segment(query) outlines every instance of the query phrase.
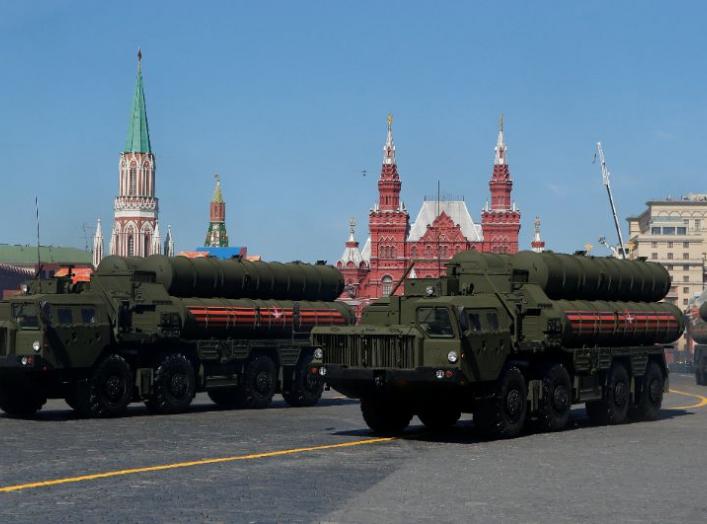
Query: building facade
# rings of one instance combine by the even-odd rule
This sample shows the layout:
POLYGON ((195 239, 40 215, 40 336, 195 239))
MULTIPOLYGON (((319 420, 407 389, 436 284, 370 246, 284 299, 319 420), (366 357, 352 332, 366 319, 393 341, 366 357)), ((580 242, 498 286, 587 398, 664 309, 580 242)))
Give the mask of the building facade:
MULTIPOLYGON (((644 257, 648 260, 662 264, 669 271, 672 281, 671 288, 665 300, 684 310, 688 307, 689 301, 705 289, 707 265, 707 194, 690 194, 678 200, 669 199, 646 202, 647 207, 640 215, 628 218, 629 235, 628 246, 631 258, 644 257)), ((685 343, 683 339, 677 344, 680 351, 686 350, 685 343)))
MULTIPOLYGON (((396 283, 405 275, 422 278, 434 278, 444 273, 446 262, 459 252, 474 249, 484 252, 513 253, 518 252, 518 236, 520 228, 520 213, 510 198, 513 184, 506 158, 506 148, 502 120, 498 133, 493 171, 490 183, 491 199, 482 212, 480 225, 474 222, 463 199, 425 199, 413 223, 401 197, 402 182, 398 170, 392 128, 392 116, 389 115, 380 176, 378 180, 378 200, 369 213, 369 238, 361 249, 355 237, 355 221, 350 222, 349 237, 337 266, 344 276, 346 287, 341 298, 355 306, 364 306, 373 299, 391 294, 396 283)), ((402 294, 401 287, 394 294, 402 294)))

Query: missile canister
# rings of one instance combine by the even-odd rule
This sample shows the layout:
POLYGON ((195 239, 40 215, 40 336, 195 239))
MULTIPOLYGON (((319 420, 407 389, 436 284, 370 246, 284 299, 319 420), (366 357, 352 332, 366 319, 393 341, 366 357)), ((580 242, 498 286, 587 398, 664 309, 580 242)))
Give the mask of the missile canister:
POLYGON ((682 312, 672 304, 662 303, 593 301, 575 301, 557 300, 552 303, 554 308, 562 314, 561 344, 565 347, 576 347, 602 345, 609 346, 635 346, 666 343, 670 343, 680 336, 685 327, 682 312))
POLYGON ((186 257, 169 257, 158 255, 152 255, 135 263, 130 259, 118 257, 106 257, 98 267, 97 273, 103 275, 113 272, 128 271, 154 274, 155 282, 162 284, 170 295, 176 297, 206 297, 300 300, 331 301, 338 297, 343 290, 344 282, 340 272, 332 266, 300 263, 252 262, 239 259, 221 260, 208 257, 191 259, 186 257))
POLYGON ((290 337, 294 333, 308 333, 314 326, 341 326, 355 323, 355 318, 351 310, 341 302, 269 300, 189 298, 176 299, 186 312, 182 335, 187 338, 222 337, 290 337))

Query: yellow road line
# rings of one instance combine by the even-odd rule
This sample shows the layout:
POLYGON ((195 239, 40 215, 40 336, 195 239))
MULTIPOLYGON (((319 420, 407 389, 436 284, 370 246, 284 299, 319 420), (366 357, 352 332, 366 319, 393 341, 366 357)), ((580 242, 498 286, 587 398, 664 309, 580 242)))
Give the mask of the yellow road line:
POLYGON ((695 398, 699 400, 699 402, 690 405, 670 407, 669 409, 694 409, 703 407, 707 406, 707 397, 700 395, 679 390, 674 389, 671 388, 668 392, 695 398))
POLYGON ((274 457, 324 450, 343 448, 394 441, 397 437, 386 437, 384 438, 374 438, 335 444, 323 445, 249 454, 199 460, 143 467, 109 471, 98 473, 27 483, 0 487, 0 493, 4 493, 37 488, 122 476, 144 473, 177 469, 214 464, 274 457))

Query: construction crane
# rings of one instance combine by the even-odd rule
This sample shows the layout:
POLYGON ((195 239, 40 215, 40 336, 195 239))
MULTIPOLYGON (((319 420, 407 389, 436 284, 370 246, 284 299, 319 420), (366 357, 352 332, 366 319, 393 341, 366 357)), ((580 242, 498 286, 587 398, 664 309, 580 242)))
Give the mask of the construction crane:
POLYGON ((621 255, 621 258, 626 259, 626 254, 623 239, 611 188, 610 183, 610 174, 606 163, 604 154, 601 143, 597 141, 596 148, 595 161, 597 155, 599 156, 600 166, 604 185, 606 188, 613 218, 619 242, 619 246, 618 250, 621 255))

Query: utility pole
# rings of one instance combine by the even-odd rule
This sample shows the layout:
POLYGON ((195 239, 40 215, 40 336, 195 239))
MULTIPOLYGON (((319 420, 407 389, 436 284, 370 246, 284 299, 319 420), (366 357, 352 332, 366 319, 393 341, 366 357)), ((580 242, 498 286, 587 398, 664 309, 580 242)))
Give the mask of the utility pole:
POLYGON ((613 218, 619 242, 619 251, 621 255, 621 258, 626 259, 626 256, 623 239, 615 205, 610 184, 610 174, 606 163, 604 154, 601 143, 597 142, 596 146, 597 152, 595 155, 595 160, 597 154, 599 158, 604 187, 606 188, 613 218))

